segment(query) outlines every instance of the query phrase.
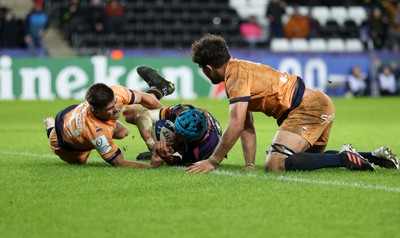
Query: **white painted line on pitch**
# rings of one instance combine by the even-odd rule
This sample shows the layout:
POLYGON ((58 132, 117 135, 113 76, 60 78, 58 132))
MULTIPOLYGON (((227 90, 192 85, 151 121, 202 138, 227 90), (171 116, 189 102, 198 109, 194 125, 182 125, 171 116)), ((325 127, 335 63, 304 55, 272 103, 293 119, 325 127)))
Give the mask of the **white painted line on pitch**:
MULTIPOLYGON (((321 180, 302 178, 282 175, 278 176, 267 175, 258 175, 250 173, 244 173, 227 171, 219 170, 215 170, 210 173, 213 174, 222 175, 236 177, 245 177, 252 178, 273 180, 295 182, 313 184, 327 185, 331 185, 347 187, 376 190, 385 191, 396 192, 400 192, 400 187, 392 187, 376 185, 369 185, 355 182, 353 183, 349 183, 338 181, 321 180)), ((33 153, 23 152, 8 151, 0 150, 0 154, 10 155, 17 156, 42 157, 51 158, 57 158, 57 156, 49 154, 37 154, 33 153)), ((184 170, 184 167, 173 167, 179 169, 184 170)))
POLYGON ((347 187, 366 189, 386 191, 395 192, 400 192, 400 187, 392 187, 376 185, 369 185, 355 182, 349 183, 338 181, 321 180, 302 178, 282 175, 278 176, 266 175, 245 174, 238 172, 223 171, 219 170, 216 170, 211 173, 230 176, 239 177, 250 177, 260 179, 277 180, 281 181, 285 181, 305 183, 312 184, 331 185, 347 187))
POLYGON ((24 152, 20 152, 10 151, 0 150, 0 154, 8 155, 21 156, 38 157, 54 158, 58 158, 57 156, 50 154, 39 154, 24 152))

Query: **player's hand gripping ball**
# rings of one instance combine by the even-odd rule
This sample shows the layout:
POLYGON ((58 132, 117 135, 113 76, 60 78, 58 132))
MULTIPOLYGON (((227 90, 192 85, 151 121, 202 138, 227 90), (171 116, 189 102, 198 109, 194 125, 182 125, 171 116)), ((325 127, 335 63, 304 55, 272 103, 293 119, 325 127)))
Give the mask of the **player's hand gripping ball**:
POLYGON ((156 141, 160 141, 163 140, 169 143, 173 143, 175 139, 174 131, 175 132, 174 124, 172 121, 168 120, 159 120, 153 125, 152 132, 153 137, 156 141))

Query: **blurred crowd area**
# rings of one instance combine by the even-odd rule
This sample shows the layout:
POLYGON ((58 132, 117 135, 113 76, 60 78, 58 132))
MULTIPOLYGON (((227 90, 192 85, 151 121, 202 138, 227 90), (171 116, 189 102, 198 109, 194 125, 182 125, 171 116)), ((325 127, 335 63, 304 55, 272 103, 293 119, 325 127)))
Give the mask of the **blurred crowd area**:
MULTIPOLYGON (((14 48, 27 49, 45 49, 44 39, 50 23, 60 29, 60 37, 67 41, 71 48, 79 50, 86 49, 105 49, 109 48, 130 49, 178 49, 189 48, 192 42, 207 33, 219 34, 226 39, 232 49, 263 50, 291 52, 292 51, 317 52, 356 52, 377 51, 400 52, 400 0, 285 0, 114 0, 34 0, 27 3, 31 9, 24 19, 15 18, 14 10, 0 4, 0 47, 8 49, 14 48)), ((385 95, 399 94, 400 76, 397 61, 376 63, 377 70, 376 76, 380 85, 381 93, 385 95)), ((367 74, 354 67, 349 74, 348 95, 369 95, 370 91, 367 74)))
POLYGON ((45 46, 43 40, 50 22, 49 16, 44 10, 44 4, 43 0, 36 0, 31 2, 28 2, 32 7, 28 14, 22 19, 16 17, 14 10, 0 3, 0 47, 3 48, 41 49, 45 49, 45 46))
POLYGON ((313 47, 317 50, 329 49, 330 45, 338 46, 332 50, 341 51, 340 45, 350 42, 349 50, 357 51, 367 50, 372 47, 377 50, 400 51, 400 0, 351 0, 347 1, 321 0, 219 0, 190 1, 178 0, 35 0, 27 3, 33 7, 23 20, 16 18, 12 9, 0 4, 1 48, 41 48, 50 21, 60 28, 64 38, 74 48, 108 47, 131 48, 168 48, 173 49, 190 47, 191 42, 206 33, 215 33, 224 36, 233 48, 262 48, 274 50, 281 45, 283 49, 292 47, 281 43, 284 38, 299 44, 292 46, 305 51, 313 47), (341 40, 345 43, 329 42, 330 39, 341 40))
MULTIPOLYGON (((384 96, 389 96, 400 95, 400 70, 398 64, 396 60, 385 62, 381 62, 380 60, 376 60, 375 63, 375 80, 379 91, 379 95, 384 96)), ((347 76, 345 88, 345 96, 350 98, 353 97, 365 96, 369 96, 373 95, 371 86, 372 76, 370 72, 366 72, 358 65, 354 65, 351 69, 348 76, 347 76)))

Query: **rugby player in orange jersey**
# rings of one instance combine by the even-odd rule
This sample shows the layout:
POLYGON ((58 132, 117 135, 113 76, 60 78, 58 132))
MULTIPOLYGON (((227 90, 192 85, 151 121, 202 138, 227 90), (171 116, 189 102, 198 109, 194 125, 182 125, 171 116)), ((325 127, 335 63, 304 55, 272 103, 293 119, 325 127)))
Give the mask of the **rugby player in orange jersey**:
POLYGON ((108 86, 102 83, 93 84, 87 91, 85 96, 86 101, 78 105, 73 105, 59 112, 55 118, 49 117, 44 120, 52 151, 64 161, 71 164, 85 164, 91 151, 95 149, 105 161, 114 166, 142 168, 152 167, 152 164, 126 160, 121 151, 112 139, 121 139, 127 136, 129 132, 127 128, 121 123, 118 120, 122 106, 132 104, 140 104, 148 108, 154 109, 163 107, 159 100, 162 96, 171 94, 174 90, 174 85, 164 79, 156 78, 148 74, 152 72, 145 72, 139 67, 138 72, 142 77, 150 86, 154 86, 146 93, 128 89, 122 86, 108 86))
POLYGON ((245 161, 245 169, 249 170, 253 169, 256 151, 256 134, 252 112, 258 111, 275 118, 280 127, 268 149, 264 167, 266 171, 314 170, 319 168, 334 167, 346 167, 351 170, 364 170, 375 171, 375 167, 367 160, 380 160, 388 163, 388 167, 398 168, 397 158, 386 147, 382 147, 373 152, 369 152, 368 159, 363 158, 351 145, 347 144, 343 146, 341 151, 334 153, 330 152, 324 153, 334 118, 334 106, 330 98, 321 91, 306 88, 302 79, 297 76, 278 71, 269 66, 244 60, 232 59, 226 41, 220 36, 207 34, 192 44, 191 53, 192 61, 198 65, 214 85, 225 81, 225 89, 230 103, 229 112, 229 121, 223 136, 214 152, 208 159, 197 162, 185 170, 190 173, 206 173, 213 170, 223 159, 240 137, 245 161))

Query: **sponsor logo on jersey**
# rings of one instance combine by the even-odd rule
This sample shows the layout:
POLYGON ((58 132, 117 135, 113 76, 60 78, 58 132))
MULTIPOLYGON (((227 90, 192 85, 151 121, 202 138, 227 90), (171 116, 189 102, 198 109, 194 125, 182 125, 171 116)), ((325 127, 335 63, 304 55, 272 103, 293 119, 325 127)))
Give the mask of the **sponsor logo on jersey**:
POLYGON ((103 136, 98 137, 91 141, 93 145, 94 145, 96 150, 97 150, 100 155, 104 155, 109 152, 112 148, 105 136, 106 135, 101 135, 103 136))

